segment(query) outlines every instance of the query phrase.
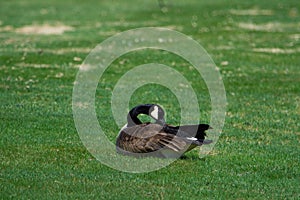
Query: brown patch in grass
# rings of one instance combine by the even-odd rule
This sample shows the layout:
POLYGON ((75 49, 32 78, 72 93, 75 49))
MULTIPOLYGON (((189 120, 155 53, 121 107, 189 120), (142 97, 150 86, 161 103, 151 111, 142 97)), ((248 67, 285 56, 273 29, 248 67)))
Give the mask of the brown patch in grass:
POLYGON ((19 28, 15 29, 16 34, 17 33, 24 34, 32 34, 49 35, 60 35, 64 33, 66 31, 72 31, 74 28, 70 26, 63 25, 63 24, 52 25, 46 24, 42 24, 44 25, 29 25, 19 28))
POLYGON ((243 15, 248 16, 246 15, 253 16, 263 15, 268 16, 272 15, 275 13, 271 10, 261 9, 255 9, 239 10, 231 9, 229 12, 234 15, 243 15))
POLYGON ((266 53, 279 54, 289 54, 296 53, 300 52, 300 48, 293 49, 289 49, 273 48, 254 48, 253 51, 258 52, 266 53))

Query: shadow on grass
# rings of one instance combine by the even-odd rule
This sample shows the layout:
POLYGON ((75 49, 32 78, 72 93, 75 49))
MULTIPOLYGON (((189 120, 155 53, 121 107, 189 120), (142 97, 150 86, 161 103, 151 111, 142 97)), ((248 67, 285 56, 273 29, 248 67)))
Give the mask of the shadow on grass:
POLYGON ((205 158, 200 158, 199 156, 195 155, 184 155, 182 156, 178 159, 183 160, 197 160, 204 161, 207 159, 205 158))

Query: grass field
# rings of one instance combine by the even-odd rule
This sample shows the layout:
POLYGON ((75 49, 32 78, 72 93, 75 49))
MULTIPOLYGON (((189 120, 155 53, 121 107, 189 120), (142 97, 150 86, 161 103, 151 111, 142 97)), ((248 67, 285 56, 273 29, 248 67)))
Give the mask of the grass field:
MULTIPOLYGON (((281 1, 277 0, 257 1, 201 1, 197 0, 183 1, 178 0, 166 1, 167 7, 161 10, 157 1, 143 0, 113 1, 78 1, 72 0, 58 1, 20 0, 8 1, 0 0, 0 120, 0 199, 180 199, 300 199, 300 149, 299 144, 300 122, 300 4, 298 0, 281 1), (120 172, 101 164, 89 153, 81 142, 74 124, 72 112, 72 96, 73 86, 79 66, 91 50, 99 43, 108 37, 125 30, 146 26, 165 27, 179 31, 190 36, 201 44, 209 53, 219 68, 225 85, 228 103, 226 122, 222 134, 210 155, 202 159, 198 158, 197 151, 190 152, 185 159, 179 159, 167 167, 150 173, 136 174, 120 172)), ((101 124, 111 139, 115 138, 118 128, 113 120, 110 108, 111 92, 118 79, 129 69, 137 65, 155 61, 173 66, 189 79, 197 93, 201 107, 201 120, 209 123, 210 111, 209 94, 203 81, 190 70, 186 62, 174 55, 163 52, 145 50, 124 55, 113 63, 98 86, 96 96, 97 113, 101 124)), ((154 102, 163 104, 167 110, 170 123, 178 124, 178 103, 171 92, 158 85, 147 85, 136 91, 130 102, 132 106, 141 103, 154 102)))

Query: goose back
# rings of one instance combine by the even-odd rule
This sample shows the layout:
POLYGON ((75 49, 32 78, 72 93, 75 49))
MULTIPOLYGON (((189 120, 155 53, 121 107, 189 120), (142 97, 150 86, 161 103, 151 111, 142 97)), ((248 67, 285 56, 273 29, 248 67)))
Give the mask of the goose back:
POLYGON ((197 146, 201 146, 203 144, 196 140, 190 140, 186 138, 177 136, 173 134, 167 133, 164 131, 164 127, 160 125, 156 124, 146 123, 147 124, 142 124, 125 128, 121 130, 117 139, 117 151, 122 154, 139 153, 149 153, 159 151, 156 156, 162 157, 160 156, 166 157, 165 155, 168 154, 167 157, 170 157, 169 152, 174 153, 173 157, 182 153, 189 149, 189 150, 197 146))

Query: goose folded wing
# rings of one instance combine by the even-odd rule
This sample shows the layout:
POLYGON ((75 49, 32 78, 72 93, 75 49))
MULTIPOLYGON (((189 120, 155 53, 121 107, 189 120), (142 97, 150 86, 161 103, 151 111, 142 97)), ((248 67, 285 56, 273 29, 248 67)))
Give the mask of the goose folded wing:
POLYGON ((197 125, 192 125, 174 126, 168 125, 164 127, 164 131, 171 134, 178 134, 179 136, 188 137, 194 137, 201 140, 201 139, 204 140, 206 135, 205 131, 212 128, 207 124, 195 124, 197 125))
POLYGON ((135 153, 144 153, 153 152, 159 150, 163 148, 167 148, 177 152, 183 151, 187 144, 186 141, 172 134, 167 133, 163 132, 163 127, 159 125, 155 124, 148 124, 146 125, 139 125, 124 129, 121 133, 119 137, 117 142, 117 146, 118 146, 124 150, 135 153))

